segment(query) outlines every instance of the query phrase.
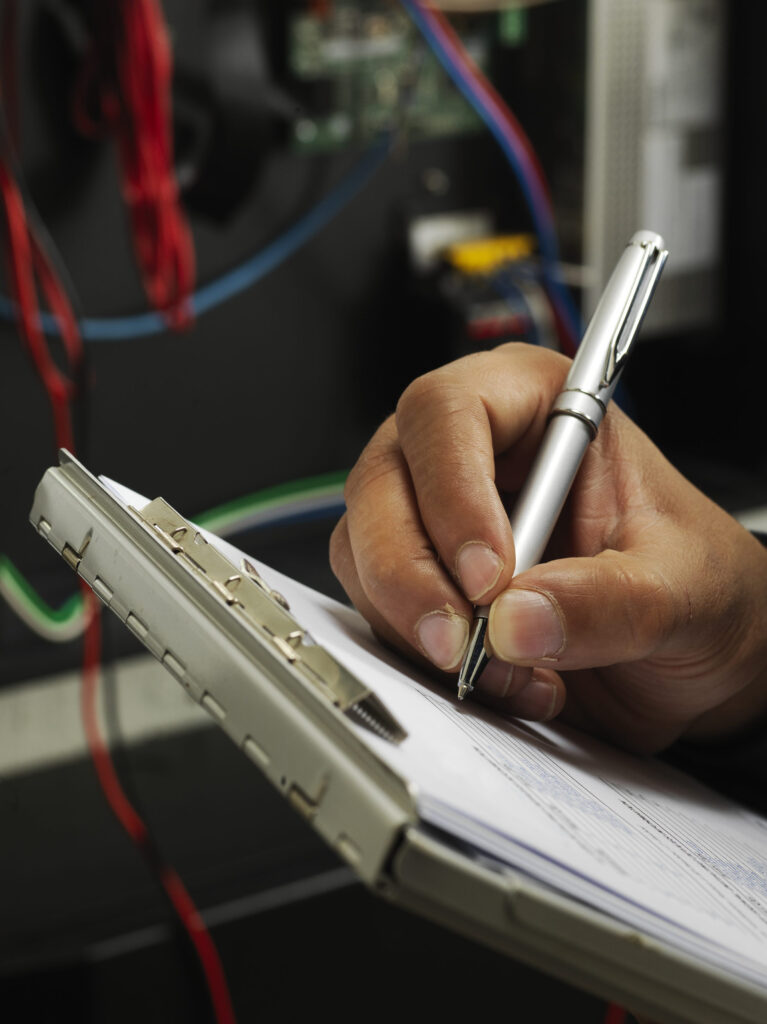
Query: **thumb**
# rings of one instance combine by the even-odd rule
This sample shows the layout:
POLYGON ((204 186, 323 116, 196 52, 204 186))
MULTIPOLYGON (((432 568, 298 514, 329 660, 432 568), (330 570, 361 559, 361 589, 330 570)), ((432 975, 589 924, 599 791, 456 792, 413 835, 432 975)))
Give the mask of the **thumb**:
POLYGON ((496 598, 491 607, 488 628, 489 641, 495 655, 505 661, 521 665, 554 665, 561 670, 591 668, 646 658, 658 650, 687 619, 687 602, 683 593, 676 593, 667 580, 644 555, 607 550, 594 557, 564 559, 542 564, 515 577, 510 587, 496 598))

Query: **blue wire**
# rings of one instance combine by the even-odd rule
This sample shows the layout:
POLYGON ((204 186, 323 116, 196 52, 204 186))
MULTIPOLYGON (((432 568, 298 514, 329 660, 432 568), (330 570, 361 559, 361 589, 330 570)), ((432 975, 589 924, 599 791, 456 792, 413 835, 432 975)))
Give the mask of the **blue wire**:
POLYGON ((548 209, 548 204, 539 187, 526 172, 503 127, 478 92, 474 81, 463 67, 454 61, 451 55, 446 51, 417 0, 400 0, 426 40, 429 46, 461 93, 484 122, 498 143, 514 172, 532 217, 541 250, 543 275, 551 295, 577 343, 582 335, 582 324, 580 315, 569 291, 558 276, 559 252, 555 228, 548 209))
MULTIPOLYGON (((194 316, 200 316, 252 286, 299 250, 326 226, 362 189, 385 160, 390 148, 388 139, 371 148, 339 184, 302 218, 271 243, 239 266, 197 290, 190 299, 194 316)), ((81 319, 79 325, 83 339, 89 342, 121 341, 163 333, 168 329, 166 318, 156 311, 131 316, 81 319)), ((58 335, 58 324, 50 313, 40 312, 40 324, 47 335, 58 335)), ((7 297, 0 294, 0 316, 6 319, 15 319, 15 304, 7 297)))
POLYGON ((434 31, 428 18, 416 0, 401 0, 444 69, 467 101, 482 119, 497 141, 512 166, 531 212, 541 239, 541 249, 556 251, 556 238, 548 211, 548 205, 540 183, 527 173, 507 131, 490 110, 479 92, 475 81, 466 68, 455 60, 434 31))

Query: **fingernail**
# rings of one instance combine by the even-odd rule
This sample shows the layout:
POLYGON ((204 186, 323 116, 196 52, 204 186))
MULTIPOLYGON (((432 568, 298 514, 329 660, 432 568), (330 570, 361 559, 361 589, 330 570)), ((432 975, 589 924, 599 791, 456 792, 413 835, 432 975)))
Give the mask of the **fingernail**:
POLYGON ((456 557, 456 572, 466 596, 470 601, 475 601, 490 590, 498 580, 503 567, 503 562, 490 546, 483 542, 472 541, 466 543, 460 548, 456 557))
POLYGON ((458 665, 467 644, 469 632, 469 622, 462 616, 442 611, 435 611, 422 617, 416 625, 416 633, 419 645, 428 658, 439 668, 448 669, 458 665))
POLYGON ((554 713, 557 700, 557 687, 549 682, 533 678, 530 682, 509 701, 508 709, 511 714, 518 717, 535 721, 548 721, 554 713))
POLYGON ((495 653, 505 661, 533 661, 557 656, 565 645, 565 635, 563 623, 559 613, 551 601, 540 592, 518 589, 511 589, 500 595, 491 607, 489 626, 489 639, 495 653))

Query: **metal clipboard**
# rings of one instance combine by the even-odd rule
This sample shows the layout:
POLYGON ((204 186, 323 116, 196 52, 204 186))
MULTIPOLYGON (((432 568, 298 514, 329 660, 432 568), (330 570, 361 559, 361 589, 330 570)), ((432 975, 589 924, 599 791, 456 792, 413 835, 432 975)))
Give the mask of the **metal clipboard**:
POLYGON ((767 990, 701 961, 535 881, 509 866, 479 855, 420 823, 411 785, 385 765, 361 739, 360 728, 369 728, 397 743, 405 733, 368 687, 336 662, 294 619, 285 603, 246 560, 237 567, 215 550, 195 528, 160 498, 141 509, 127 509, 69 453, 62 450, 58 466, 47 470, 38 486, 30 516, 33 526, 206 711, 375 894, 600 997, 616 1001, 665 1024, 761 1024, 767 1019, 767 990))

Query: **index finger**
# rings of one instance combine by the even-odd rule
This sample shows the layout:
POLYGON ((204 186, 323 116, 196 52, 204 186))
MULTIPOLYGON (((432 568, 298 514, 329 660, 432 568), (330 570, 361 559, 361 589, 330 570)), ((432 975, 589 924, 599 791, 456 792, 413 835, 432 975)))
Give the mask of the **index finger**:
POLYGON ((513 449, 506 468, 509 483, 520 486, 545 427, 551 406, 569 369, 569 360, 555 353, 524 344, 514 344, 464 358, 418 378, 407 388, 397 407, 396 419, 399 442, 410 473, 421 520, 444 565, 448 566, 469 602, 488 604, 509 584, 514 572, 515 559, 512 533, 496 482, 496 456, 513 449))

